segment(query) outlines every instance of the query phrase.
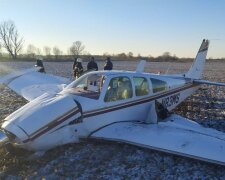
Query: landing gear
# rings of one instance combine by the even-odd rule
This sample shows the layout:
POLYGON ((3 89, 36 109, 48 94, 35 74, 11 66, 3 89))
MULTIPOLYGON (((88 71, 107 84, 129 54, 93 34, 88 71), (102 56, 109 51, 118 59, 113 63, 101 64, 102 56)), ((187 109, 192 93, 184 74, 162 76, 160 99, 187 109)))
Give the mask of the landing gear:
POLYGON ((161 121, 167 118, 170 114, 167 108, 165 108, 160 102, 156 101, 155 101, 155 109, 157 114, 158 120, 159 121, 161 121))
POLYGON ((170 114, 167 108, 165 108, 162 104, 157 101, 153 101, 155 102, 151 102, 150 108, 146 119, 145 122, 146 123, 155 124, 167 118, 170 114))

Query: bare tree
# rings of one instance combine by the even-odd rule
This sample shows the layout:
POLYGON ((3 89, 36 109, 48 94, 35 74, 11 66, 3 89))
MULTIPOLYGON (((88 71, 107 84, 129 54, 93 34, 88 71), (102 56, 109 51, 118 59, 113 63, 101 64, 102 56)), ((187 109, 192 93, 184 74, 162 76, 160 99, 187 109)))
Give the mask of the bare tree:
POLYGON ((112 56, 110 53, 106 52, 104 52, 103 55, 104 58, 111 56, 112 56))
POLYGON ((24 41, 22 37, 19 37, 18 30, 17 30, 15 25, 13 21, 5 21, 0 24, 0 38, 2 41, 3 46, 8 52, 12 57, 14 59, 16 59, 19 52, 22 49, 24 41))
POLYGON ((169 52, 165 52, 161 55, 164 57, 170 57, 171 55, 171 53, 169 52))
POLYGON ((35 57, 37 50, 37 49, 34 45, 30 44, 27 46, 27 55, 33 58, 35 57))
POLYGON ((61 53, 60 49, 56 46, 53 48, 53 54, 55 55, 55 59, 58 59, 58 56, 62 54, 61 53))
POLYGON ((45 55, 49 57, 51 54, 51 48, 47 46, 46 45, 43 49, 45 55))
POLYGON ((71 47, 70 48, 70 52, 72 56, 73 54, 74 59, 78 58, 79 56, 80 54, 81 56, 83 49, 84 51, 85 46, 81 44, 83 43, 80 41, 76 41, 76 43, 75 41, 71 47))
POLYGON ((121 53, 117 55, 118 57, 118 58, 122 59, 126 59, 127 57, 128 56, 124 53, 121 53))
POLYGON ((129 58, 133 58, 133 53, 131 52, 129 52, 128 55, 129 58))

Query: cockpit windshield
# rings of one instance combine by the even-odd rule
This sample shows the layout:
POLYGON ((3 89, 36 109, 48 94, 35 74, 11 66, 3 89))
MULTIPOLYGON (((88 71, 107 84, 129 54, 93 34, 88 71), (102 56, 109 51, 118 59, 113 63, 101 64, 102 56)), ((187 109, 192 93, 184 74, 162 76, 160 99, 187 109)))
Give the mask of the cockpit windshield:
POLYGON ((73 94, 79 95, 85 97, 93 99, 98 99, 100 95, 101 90, 105 81, 106 77, 105 75, 99 73, 93 74, 87 74, 82 76, 75 81, 70 84, 66 87, 66 91, 68 91, 73 94))

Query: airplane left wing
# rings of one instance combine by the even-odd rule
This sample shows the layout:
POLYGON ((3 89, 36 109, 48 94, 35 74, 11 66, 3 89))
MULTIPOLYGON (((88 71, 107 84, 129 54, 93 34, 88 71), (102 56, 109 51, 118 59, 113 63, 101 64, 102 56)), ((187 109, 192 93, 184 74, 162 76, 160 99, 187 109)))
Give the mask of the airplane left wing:
POLYGON ((0 84, 3 84, 7 86, 18 94, 22 96, 29 101, 30 101, 43 94, 47 92, 50 93, 56 93, 61 91, 65 85, 70 83, 70 80, 68 79, 57 76, 51 75, 50 74, 37 72, 40 68, 39 67, 35 67, 35 68, 28 69, 14 72, 2 77, 0 77, 0 84))
POLYGON ((197 123, 177 115, 173 115, 164 121, 157 124, 144 124, 132 122, 125 122, 115 123, 105 127, 91 134, 90 138, 122 142, 155 150, 182 156, 200 160, 217 164, 225 165, 225 134, 216 130, 208 128, 203 127, 197 123))

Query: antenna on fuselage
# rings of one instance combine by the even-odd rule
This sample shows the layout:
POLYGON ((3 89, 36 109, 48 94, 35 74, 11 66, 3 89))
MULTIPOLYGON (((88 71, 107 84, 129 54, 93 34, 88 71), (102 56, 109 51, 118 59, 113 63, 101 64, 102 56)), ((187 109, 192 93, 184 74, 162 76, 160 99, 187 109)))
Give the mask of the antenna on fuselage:
POLYGON ((144 68, 145 66, 146 60, 141 60, 137 66, 136 71, 137 72, 144 72, 144 68))

